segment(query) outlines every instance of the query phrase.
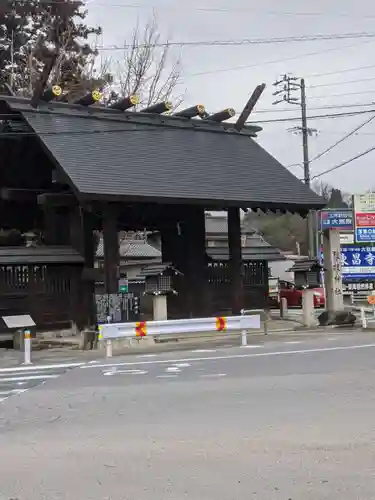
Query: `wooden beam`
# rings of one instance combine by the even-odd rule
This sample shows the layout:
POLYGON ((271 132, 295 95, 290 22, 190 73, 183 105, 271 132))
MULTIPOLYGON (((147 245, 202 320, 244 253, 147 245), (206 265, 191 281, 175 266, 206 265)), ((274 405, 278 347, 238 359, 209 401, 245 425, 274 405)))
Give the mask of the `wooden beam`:
POLYGON ((118 293, 119 272, 120 266, 119 241, 118 236, 118 211, 116 206, 107 205, 102 211, 103 221, 103 232, 104 254, 105 284, 105 290, 107 294, 118 293))
POLYGON ((0 189, 0 199, 4 201, 30 202, 37 202, 38 191, 34 190, 23 189, 7 188, 5 187, 0 189))
POLYGON ((238 315, 244 306, 243 270, 241 240, 241 230, 240 209, 235 207, 228 208, 228 233, 229 255, 232 279, 232 312, 234 315, 238 315))
POLYGON ((38 205, 47 205, 57 207, 74 207, 78 205, 78 201, 76 197, 72 194, 68 193, 45 193, 38 195, 37 199, 38 205))
POLYGON ((241 131, 244 127, 247 120, 254 108, 264 91, 267 85, 263 84, 259 85, 254 89, 253 93, 247 103, 241 114, 235 123, 234 127, 237 131, 241 131))

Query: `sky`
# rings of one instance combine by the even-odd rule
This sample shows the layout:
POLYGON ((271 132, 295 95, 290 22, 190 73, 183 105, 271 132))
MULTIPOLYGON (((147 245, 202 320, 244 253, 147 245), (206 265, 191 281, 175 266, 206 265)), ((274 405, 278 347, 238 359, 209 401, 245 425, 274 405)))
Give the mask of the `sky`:
MULTIPOLYGON (((349 138, 316 160, 313 159, 375 114, 375 80, 375 37, 286 43, 246 44, 239 46, 187 46, 171 48, 171 59, 180 57, 182 65, 180 92, 184 94, 184 107, 202 103, 210 113, 232 106, 239 114, 257 84, 265 83, 267 87, 251 117, 252 121, 272 121, 261 124, 263 131, 259 133, 258 142, 299 178, 303 177, 302 160, 302 137, 289 129, 300 125, 300 106, 286 103, 273 105, 275 88, 272 84, 285 73, 305 79, 308 110, 308 127, 316 131, 309 139, 311 177, 351 193, 359 193, 375 187, 375 151, 324 176, 319 174, 375 146, 375 119, 364 126, 349 138), (311 116, 354 112, 364 112, 355 116, 344 116, 315 119, 311 116), (290 121, 274 121, 286 118, 290 121)), ((369 0, 316 0, 312 2, 297 0, 265 0, 258 2, 247 0, 148 0, 88 0, 88 23, 102 26, 103 32, 99 44, 104 47, 122 47, 137 23, 144 25, 154 12, 157 17, 161 39, 176 42, 252 39, 366 32, 375 33, 375 4, 369 0)), ((122 54, 121 50, 102 50, 101 55, 116 61, 122 54)))

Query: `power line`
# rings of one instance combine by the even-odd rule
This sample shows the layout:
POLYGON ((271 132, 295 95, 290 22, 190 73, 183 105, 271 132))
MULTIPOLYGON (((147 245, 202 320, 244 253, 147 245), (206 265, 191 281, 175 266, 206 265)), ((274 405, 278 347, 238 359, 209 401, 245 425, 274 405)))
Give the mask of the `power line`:
MULTIPOLYGON (((255 14, 277 16, 318 17, 322 16, 327 17, 348 17, 362 19, 368 19, 375 18, 375 14, 371 14, 358 16, 350 12, 322 12, 317 11, 313 12, 291 11, 268 11, 245 8, 222 8, 200 7, 162 6, 158 5, 122 4, 107 2, 103 3, 95 1, 94 6, 109 7, 129 9, 156 10, 201 12, 209 12, 226 13, 247 12, 255 14)), ((66 0, 39 0, 40 3, 53 4, 61 4, 66 0)), ((89 0, 83 0, 87 6, 92 2, 89 0)), ((21 0, 13 0, 17 1, 21 3, 21 0)))
POLYGON ((374 115, 358 126, 339 140, 323 151, 310 160, 310 164, 315 161, 319 159, 339 145, 352 136, 359 130, 375 119, 375 115, 374 115))
POLYGON ((346 81, 334 82, 323 84, 312 85, 307 87, 309 89, 319 88, 324 87, 328 87, 333 86, 350 84, 354 83, 358 83, 375 80, 375 77, 370 77, 368 78, 358 79, 346 81))
MULTIPOLYGON (((330 16, 337 17, 347 17, 363 19, 368 19, 375 18, 375 14, 372 14, 360 16, 354 15, 349 12, 334 12, 330 13, 324 12, 304 12, 282 11, 268 11, 243 8, 221 8, 199 7, 189 7, 185 8, 183 7, 165 6, 153 5, 127 4, 99 3, 95 2, 95 6, 111 7, 131 9, 157 10, 180 11, 187 11, 227 13, 246 12, 257 14, 274 16, 318 17, 322 16, 326 17, 330 16)), ((52 3, 56 3, 53 0, 52 3)))
POLYGON ((311 180, 314 180, 331 172, 341 168, 354 161, 366 155, 375 150, 375 147, 372 147, 367 150, 359 154, 352 158, 341 163, 322 172, 313 176, 311 180))
MULTIPOLYGON (((375 109, 371 109, 373 110, 368 110, 348 112, 327 114, 317 115, 311 115, 307 117, 310 119, 318 120, 321 119, 333 119, 347 117, 352 117, 364 114, 371 113, 375 113, 375 109)), ((299 116, 297 117, 281 118, 277 119, 261 120, 254 120, 246 122, 249 125, 255 124, 278 123, 289 122, 300 121, 301 118, 299 116)))
POLYGON ((306 76, 310 79, 325 76, 329 76, 349 72, 358 71, 366 69, 370 69, 375 67, 375 64, 370 64, 372 65, 368 65, 357 67, 351 68, 347 68, 340 70, 333 71, 322 73, 314 73, 306 76))
MULTIPOLYGON (((311 35, 271 38, 246 39, 236 40, 235 39, 229 40, 195 41, 175 42, 171 41, 169 42, 153 43, 151 47, 172 47, 176 46, 181 47, 193 47, 232 46, 255 45, 304 42, 315 41, 340 40, 345 39, 375 38, 375 33, 369 32, 356 32, 352 33, 331 34, 317 35, 311 35)), ((96 50, 103 51, 122 50, 128 48, 132 48, 132 45, 126 44, 123 46, 114 45, 110 46, 97 46, 96 50)), ((136 48, 143 48, 148 47, 148 44, 139 44, 136 48)))
POLYGON ((349 92, 345 93, 333 94, 322 95, 314 96, 309 97, 309 100, 314 99, 318 99, 336 97, 340 97, 353 95, 357 95, 372 94, 375 96, 375 90, 366 90, 368 91, 349 92))
MULTIPOLYGON (((326 110, 331 110, 349 108, 365 107, 370 106, 374 106, 374 102, 369 103, 346 104, 331 105, 312 107, 308 107, 309 111, 326 110)), ((281 108, 279 109, 266 109, 254 110, 254 113, 268 113, 289 112, 293 112, 296 110, 293 108, 281 108)))
POLYGON ((337 47, 316 51, 299 55, 293 56, 288 57, 280 59, 275 59, 259 63, 254 63, 250 64, 212 70, 191 73, 187 73, 184 75, 191 77, 200 76, 209 74, 213 74, 232 71, 237 71, 250 68, 257 67, 262 67, 268 65, 276 64, 293 60, 296 60, 317 55, 324 54, 330 52, 338 51, 360 46, 369 43, 373 43, 373 40, 365 40, 367 41, 354 44, 346 45, 342 47, 337 47))

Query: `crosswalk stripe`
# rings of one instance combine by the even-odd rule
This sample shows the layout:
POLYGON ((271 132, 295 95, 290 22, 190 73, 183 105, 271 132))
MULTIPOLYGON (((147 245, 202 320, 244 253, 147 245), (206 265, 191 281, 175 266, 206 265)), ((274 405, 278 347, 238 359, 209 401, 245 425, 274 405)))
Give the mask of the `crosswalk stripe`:
POLYGON ((3 382, 14 382, 18 381, 37 380, 41 380, 48 379, 57 378, 61 375, 55 374, 45 374, 43 375, 34 375, 26 376, 12 377, 0 378, 0 383, 3 382))
POLYGON ((81 367, 87 363, 60 363, 62 364, 41 365, 19 366, 15 367, 3 368, 0 369, 0 374, 4 373, 19 372, 23 372, 45 370, 64 369, 72 368, 77 367, 81 367))
MULTIPOLYGON (((44 378, 47 375, 51 374, 51 372, 47 372, 40 370, 36 370, 38 371, 28 372, 9 372, 4 374, 0 373, 0 385, 5 378, 14 377, 28 376, 32 377, 41 376, 44 378)), ((64 373, 66 371, 53 371, 52 374, 59 375, 64 373)))

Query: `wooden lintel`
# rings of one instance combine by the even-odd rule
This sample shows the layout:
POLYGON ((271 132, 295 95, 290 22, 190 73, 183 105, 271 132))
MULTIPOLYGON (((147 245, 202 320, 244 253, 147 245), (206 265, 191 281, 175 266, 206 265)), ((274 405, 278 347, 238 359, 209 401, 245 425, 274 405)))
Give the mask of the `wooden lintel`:
POLYGON ((37 192, 34 190, 21 189, 7 188, 0 188, 0 199, 4 201, 32 202, 35 202, 37 197, 37 192))
POLYGON ((46 193, 38 195, 37 201, 39 205, 45 205, 57 207, 73 207, 78 205, 78 200, 74 195, 65 193, 46 193))

